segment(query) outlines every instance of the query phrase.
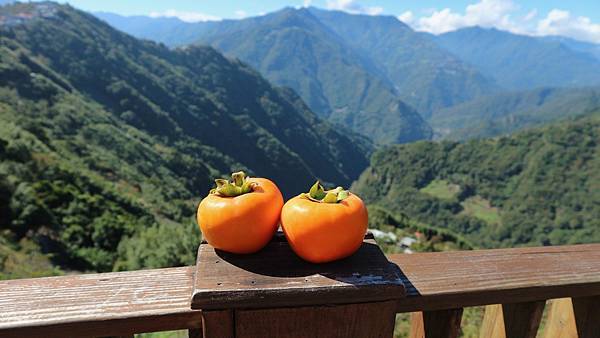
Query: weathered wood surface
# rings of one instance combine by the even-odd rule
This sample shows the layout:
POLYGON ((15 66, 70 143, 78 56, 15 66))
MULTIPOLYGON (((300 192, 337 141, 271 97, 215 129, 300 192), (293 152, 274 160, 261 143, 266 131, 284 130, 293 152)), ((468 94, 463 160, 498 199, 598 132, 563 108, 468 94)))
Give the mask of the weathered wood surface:
POLYGON ((136 332, 147 332, 201 327, 201 312, 190 309, 189 304, 192 287, 193 267, 174 268, 113 273, 78 275, 32 279, 12 280, 0 282, 0 337, 61 337, 114 336, 127 335, 136 332))
MULTIPOLYGON (((6 281, 0 281, 0 337, 19 337, 94 336, 126 335, 131 333, 201 327, 202 313, 189 309, 194 267, 177 268, 6 281)), ((600 244, 588 245, 461 252, 429 253, 406 255, 393 255, 388 258, 399 266, 407 291, 407 298, 398 300, 396 311, 401 312, 442 309, 509 302, 525 302, 569 296, 578 297, 600 295, 600 244)))
POLYGON ((396 305, 394 301, 384 302, 308 307, 272 309, 235 310, 235 338, 252 338, 256 337, 267 338, 271 337, 304 338, 322 337, 333 338, 359 337, 364 338, 391 338, 393 335, 396 305))
POLYGON ((437 310, 433 311, 415 312, 411 313, 411 325, 410 338, 457 338, 460 332, 460 325, 463 311, 462 307, 457 309, 437 310))
POLYGON ((545 300, 533 302, 489 305, 485 308, 485 313, 479 337, 484 338, 535 338, 537 333, 545 304, 545 300))
POLYGON ((388 259, 400 268, 408 297, 398 300, 398 312, 444 309, 480 305, 536 301, 555 298, 600 295, 600 244, 485 250, 390 255, 388 259))
POLYGON ((325 264, 312 264, 304 261, 294 254, 282 234, 278 234, 264 249, 254 255, 236 255, 220 251, 207 244, 203 244, 199 247, 192 302, 192 308, 202 309, 251 308, 269 308, 384 301, 401 298, 404 294, 404 287, 397 267, 389 262, 372 237, 366 238, 361 248, 353 255, 345 259, 325 264))

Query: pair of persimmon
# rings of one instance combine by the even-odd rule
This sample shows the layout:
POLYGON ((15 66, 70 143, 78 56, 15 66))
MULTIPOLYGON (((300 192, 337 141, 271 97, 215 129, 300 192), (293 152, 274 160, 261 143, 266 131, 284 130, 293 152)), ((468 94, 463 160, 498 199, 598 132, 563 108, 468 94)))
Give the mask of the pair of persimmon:
POLYGON ((282 194, 274 182, 264 178, 249 178, 242 172, 232 173, 232 180, 219 179, 215 180, 217 185, 198 205, 197 220, 204 237, 214 248, 237 254, 249 254, 260 250, 272 239, 280 223, 287 240, 295 253, 303 259, 313 263, 322 263, 337 260, 351 255, 360 247, 367 229, 367 211, 361 199, 357 196, 340 187, 326 191, 318 181, 313 185, 308 193, 301 194, 291 199, 284 204, 282 194))

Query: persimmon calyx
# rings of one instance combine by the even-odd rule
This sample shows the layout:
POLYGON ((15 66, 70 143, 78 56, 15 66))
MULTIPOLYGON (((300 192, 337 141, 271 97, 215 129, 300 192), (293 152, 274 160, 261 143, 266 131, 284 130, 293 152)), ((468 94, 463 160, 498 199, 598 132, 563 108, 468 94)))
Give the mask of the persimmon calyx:
POLYGON ((210 194, 213 194, 225 197, 233 197, 252 192, 255 183, 249 181, 247 176, 243 171, 239 171, 232 174, 232 180, 230 181, 223 179, 215 179, 216 188, 211 189, 210 194))
POLYGON ((339 186, 334 189, 329 190, 325 190, 318 180, 310 189, 308 193, 302 193, 301 196, 315 202, 326 203, 338 203, 345 199, 349 196, 349 191, 344 189, 339 186))

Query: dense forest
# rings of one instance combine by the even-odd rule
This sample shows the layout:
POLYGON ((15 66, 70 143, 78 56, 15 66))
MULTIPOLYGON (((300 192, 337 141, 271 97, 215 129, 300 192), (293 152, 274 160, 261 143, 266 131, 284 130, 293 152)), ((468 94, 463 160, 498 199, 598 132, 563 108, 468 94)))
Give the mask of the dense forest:
POLYGON ((48 269, 48 273, 56 272, 49 262, 65 269, 104 271, 192 263, 199 236, 193 217, 196 205, 212 186, 212 179, 240 169, 272 178, 288 197, 310 185, 315 179, 349 185, 367 165, 367 155, 371 148, 370 142, 343 128, 325 122, 312 113, 292 91, 272 86, 257 73, 239 62, 227 59, 210 47, 193 47, 172 51, 157 43, 143 42, 115 30, 89 14, 64 6, 50 3, 3 6, 0 12, 4 23, 0 27, 0 199, 2 218, 0 222, 0 270, 8 277, 17 277, 25 266, 14 262, 28 260, 48 269), (12 21, 12 13, 28 13, 27 19, 18 18, 12 21))
POLYGON ((353 189, 368 203, 408 217, 418 222, 442 227, 459 234, 478 247, 504 247, 526 245, 552 245, 594 242, 600 241, 600 151, 600 110, 580 117, 541 128, 518 133, 512 136, 468 141, 461 143, 447 141, 439 142, 422 141, 411 144, 391 146, 378 151, 373 155, 370 166, 353 185, 353 189))

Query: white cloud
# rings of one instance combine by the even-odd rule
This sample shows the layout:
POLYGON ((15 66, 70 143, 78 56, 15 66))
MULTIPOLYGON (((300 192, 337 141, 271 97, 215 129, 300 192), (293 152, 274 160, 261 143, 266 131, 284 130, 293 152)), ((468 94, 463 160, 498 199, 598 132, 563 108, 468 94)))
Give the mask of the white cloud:
MULTIPOLYGON (((481 0, 465 7, 464 13, 456 12, 448 8, 430 10, 418 18, 410 11, 400 14, 398 19, 410 25, 416 30, 439 34, 465 27, 476 26, 497 28, 515 33, 540 36, 547 35, 560 35, 591 42, 600 43, 600 23, 594 23, 587 17, 582 16, 576 17, 568 11, 557 9, 553 9, 543 18, 536 20, 538 13, 537 9, 532 9, 524 15, 519 13, 520 8, 511 0, 481 0)), ((338 2, 353 3, 347 0, 338 2)))
POLYGON ((312 0, 304 0, 303 3, 303 7, 310 7, 312 3, 312 0))
POLYGON ((538 14, 537 9, 533 9, 527 13, 523 19, 525 21, 530 21, 534 19, 537 15, 538 14))
POLYGON ((358 14, 377 15, 381 14, 383 12, 383 8, 378 6, 370 7, 366 7, 360 4, 353 0, 327 0, 327 9, 339 10, 354 14, 358 14))
POLYGON ((397 17, 399 20, 407 24, 412 25, 414 20, 414 15, 412 11, 407 11, 405 12, 404 12, 397 17))
POLYGON ((247 13, 243 10, 238 10, 234 13, 236 17, 237 18, 242 19, 246 17, 247 15, 247 13))
POLYGON ((188 22, 213 21, 217 21, 222 19, 216 16, 198 12, 194 12, 180 11, 174 9, 170 9, 163 12, 153 12, 149 13, 149 16, 155 18, 162 17, 177 18, 183 21, 188 22))
POLYGON ((419 18, 416 25, 418 30, 426 31, 431 33, 438 34, 470 26, 495 27, 507 30, 513 30, 516 28, 510 17, 511 13, 519 8, 510 0, 481 0, 480 2, 468 5, 465 10, 464 14, 457 13, 448 8, 440 10, 435 10, 430 16, 426 16, 419 18))
POLYGON ((546 17, 538 22, 536 34, 541 35, 559 35, 572 37, 583 40, 600 43, 600 24, 594 23, 587 17, 580 16, 578 17, 572 16, 570 12, 565 10, 553 9, 548 14, 546 17))

